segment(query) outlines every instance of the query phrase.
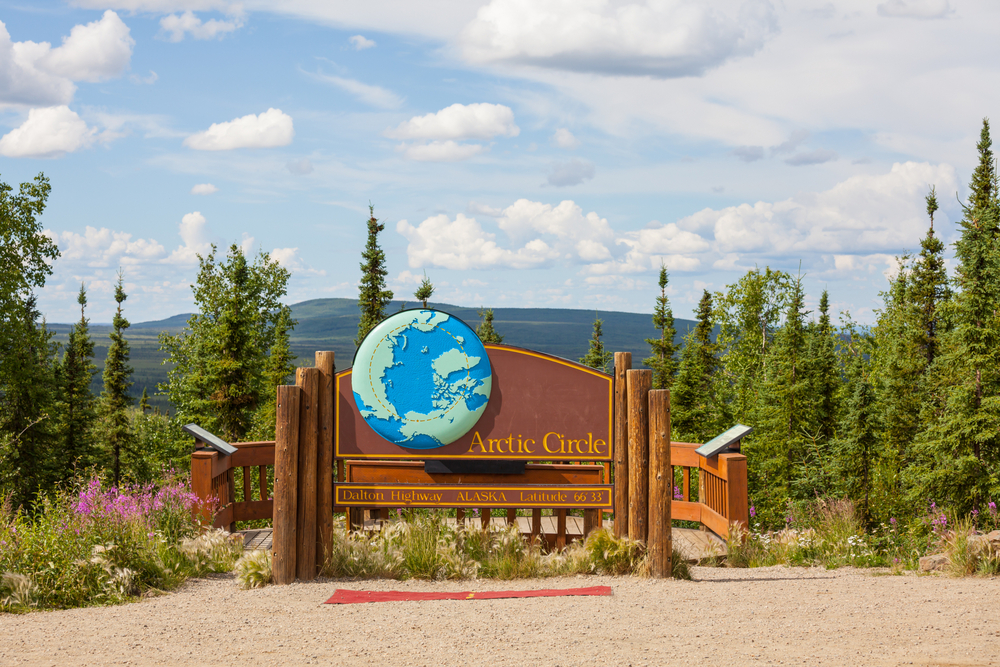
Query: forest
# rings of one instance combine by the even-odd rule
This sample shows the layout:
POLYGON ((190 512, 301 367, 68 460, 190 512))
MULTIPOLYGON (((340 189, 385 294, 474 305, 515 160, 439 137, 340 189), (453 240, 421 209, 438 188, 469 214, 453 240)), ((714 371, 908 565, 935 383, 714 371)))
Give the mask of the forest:
MULTIPOLYGON (((668 292, 669 271, 661 267, 652 320, 660 336, 649 339, 649 356, 641 361, 654 372, 654 387, 671 389, 673 439, 702 443, 737 422, 755 427, 742 448, 748 459, 752 520, 759 530, 785 528, 810 505, 822 500, 850 500, 864 530, 925 517, 931 509, 947 508, 960 517, 995 512, 1000 485, 1000 205, 988 120, 984 120, 954 252, 954 271, 947 271, 945 246, 934 227, 938 193, 928 183, 926 232, 913 234, 920 252, 899 256, 899 270, 887 281, 875 323, 861 326, 847 313, 830 313, 828 294, 820 294, 816 311, 807 310, 802 275, 760 266, 714 294, 705 290, 697 310, 697 324, 677 344, 668 292)), ((290 273, 264 253, 249 259, 237 245, 201 258, 193 290, 196 311, 181 332, 160 334, 159 343, 169 362, 168 379, 156 389, 173 406, 172 416, 132 398, 126 293, 121 273, 115 293, 117 305, 98 393, 91 390, 96 369, 85 285, 79 289, 80 318, 64 343, 56 344, 35 302, 60 251, 42 231, 41 218, 51 186, 42 174, 17 190, 0 183, 0 350, 0 505, 30 509, 48 494, 96 477, 109 484, 156 484, 183 476, 191 443, 178 426, 193 421, 231 441, 273 438, 275 386, 285 383, 295 368, 288 338, 296 323, 284 302, 290 273)), ((385 257, 377 237, 384 227, 371 210, 359 292, 359 339, 384 316, 394 294, 386 287, 385 257)), ((584 363, 607 370, 610 360, 598 319, 584 363)), ((478 330, 485 341, 503 341, 487 309, 478 330)), ((413 297, 425 303, 434 290, 427 279, 413 297)))

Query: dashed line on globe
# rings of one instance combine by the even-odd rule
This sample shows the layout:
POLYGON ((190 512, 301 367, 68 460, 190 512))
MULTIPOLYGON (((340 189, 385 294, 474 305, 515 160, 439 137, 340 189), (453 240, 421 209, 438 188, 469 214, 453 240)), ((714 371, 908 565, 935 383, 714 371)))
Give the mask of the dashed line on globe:
MULTIPOLYGON (((368 380, 375 400, 391 415, 400 420, 404 420, 393 408, 382 402, 374 385, 373 364, 376 356, 374 352, 384 342, 401 330, 410 327, 413 323, 407 323, 396 328, 385 335, 376 345, 369 359, 368 380)), ((469 378, 471 368, 468 357, 464 350, 464 346, 458 337, 437 325, 432 323, 431 326, 453 338, 466 359, 466 378, 469 378)), ((455 400, 442 414, 425 419, 409 419, 404 421, 415 423, 429 422, 439 419, 446 415, 458 405, 459 401, 467 396, 467 392, 459 400, 455 400)))

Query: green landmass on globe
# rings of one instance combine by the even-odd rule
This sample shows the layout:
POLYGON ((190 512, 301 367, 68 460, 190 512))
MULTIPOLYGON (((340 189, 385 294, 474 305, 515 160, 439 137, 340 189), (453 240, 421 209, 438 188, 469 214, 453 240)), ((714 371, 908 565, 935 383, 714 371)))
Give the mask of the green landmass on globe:
POLYGON ((460 320, 442 312, 424 309, 395 313, 375 327, 362 342, 356 354, 352 371, 352 388, 357 406, 364 420, 385 439, 406 448, 429 449, 447 445, 468 432, 480 418, 489 400, 492 383, 492 373, 486 349, 473 330, 460 320))

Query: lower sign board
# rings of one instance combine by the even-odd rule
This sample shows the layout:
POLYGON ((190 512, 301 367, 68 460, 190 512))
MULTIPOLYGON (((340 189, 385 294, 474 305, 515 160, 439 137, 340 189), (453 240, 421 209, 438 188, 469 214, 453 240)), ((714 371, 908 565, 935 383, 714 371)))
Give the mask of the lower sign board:
POLYGON ((336 485, 336 504, 340 506, 400 508, 405 507, 446 508, 469 506, 485 508, 557 508, 612 509, 613 485, 494 485, 466 484, 460 485, 438 484, 416 485, 412 484, 384 485, 347 483, 336 485))

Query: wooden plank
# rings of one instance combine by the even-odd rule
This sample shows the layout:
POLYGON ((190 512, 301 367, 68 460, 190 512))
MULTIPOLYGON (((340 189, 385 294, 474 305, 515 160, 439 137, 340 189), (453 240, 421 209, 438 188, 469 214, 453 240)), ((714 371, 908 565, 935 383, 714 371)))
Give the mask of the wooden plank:
POLYGON ((682 493, 684 502, 690 500, 690 467, 684 467, 683 472, 682 493))
POLYGON ((535 508, 532 510, 531 525, 531 531, 530 536, 533 543, 535 538, 540 536, 541 532, 541 528, 542 512, 541 508, 535 508))
POLYGON ((567 540, 566 537, 566 527, 567 509, 558 509, 556 512, 557 521, 556 536, 556 549, 565 549, 567 540))
POLYGON ((226 528, 234 523, 234 512, 233 505, 229 504, 218 512, 215 516, 213 527, 218 528, 226 528))
POLYGON ((254 442, 236 443, 231 443, 238 449, 235 453, 231 455, 231 467, 238 467, 264 465, 273 465, 274 461, 274 441, 252 441, 254 442))
POLYGON ((648 396, 652 383, 652 371, 648 369, 626 371, 626 386, 628 397, 628 484, 629 488, 628 535, 631 539, 647 542, 648 532, 649 443, 648 396))
POLYGON ((301 388, 294 386, 277 386, 274 499, 273 542, 273 557, 272 572, 276 584, 288 584, 294 582, 296 569, 296 546, 298 469, 298 437, 301 388))
POLYGON ((701 520, 702 525, 710 530, 724 539, 728 536, 729 526, 728 520, 723 516, 706 505, 702 505, 701 520))
POLYGON ((749 517, 747 481, 747 467, 746 456, 739 454, 721 454, 726 466, 726 473, 728 481, 728 507, 727 518, 730 524, 735 522, 742 524, 744 529, 749 529, 749 517))
POLYGON ((301 389, 299 430, 296 565, 296 578, 303 580, 313 580, 316 576, 317 496, 317 456, 319 428, 320 373, 319 369, 301 367, 296 370, 296 384, 301 389))
POLYGON ((671 432, 670 395, 669 390, 651 390, 648 395, 649 415, 649 501, 648 550, 650 558, 650 574, 655 578, 669 578, 671 574, 672 535, 671 530, 671 504, 673 492, 673 470, 670 457, 671 453, 670 436, 671 432))
POLYGON ((273 515, 273 499, 261 501, 251 501, 237 502, 233 504, 234 521, 246 521, 267 519, 271 519, 273 515))
POLYGON ((698 455, 695 450, 701 445, 695 443, 671 442, 671 455, 672 465, 695 468, 699 466, 703 458, 698 455))
POLYGON ((315 356, 315 366, 320 371, 319 392, 317 463, 317 565, 322 566, 331 554, 333 543, 333 487, 334 477, 333 454, 334 420, 334 400, 333 385, 335 356, 333 351, 316 351, 315 356))
POLYGON ((585 537, 598 527, 602 517, 603 511, 599 510, 587 509, 584 512, 582 531, 582 535, 585 537))
POLYGON ((507 525, 512 525, 517 523, 517 510, 514 508, 508 508, 506 512, 506 521, 507 525))
POLYGON ((263 465, 258 467, 258 481, 260 497, 261 500, 266 500, 269 498, 268 489, 267 466, 263 465))
POLYGON ((627 390, 626 372, 631 368, 631 352, 615 352, 614 357, 614 424, 613 428, 614 438, 613 446, 614 466, 615 500, 614 514, 615 520, 615 537, 627 536, 628 524, 628 431, 627 390))
POLYGON ((215 450, 202 450, 192 452, 191 465, 191 486, 193 494, 201 501, 199 507, 195 508, 195 516, 203 524, 208 525, 213 519, 212 514, 214 509, 209 502, 213 495, 212 490, 212 477, 213 459, 219 455, 215 450))
POLYGON ((683 501, 673 501, 671 509, 673 520, 680 520, 697 522, 701 522, 702 508, 704 506, 697 502, 683 501))
MULTIPOLYGON (((347 481, 351 483, 386 484, 404 483, 409 484, 430 484, 434 483, 451 484, 487 484, 496 483, 498 479, 496 475, 478 474, 428 473, 424 471, 422 461, 381 461, 347 460, 347 481)), ((527 464, 523 475, 503 475, 501 479, 506 483, 515 484, 544 484, 549 485, 572 484, 601 484, 603 468, 599 465, 527 464)))
POLYGON ((487 507, 481 507, 480 509, 481 529, 486 530, 489 526, 489 524, 492 517, 492 513, 491 508, 487 507))
MULTIPOLYGON (((226 505, 230 505, 236 500, 235 483, 235 470, 231 468, 230 470, 226 471, 226 478, 228 494, 226 500, 226 505)), ((228 525, 228 531, 231 533, 236 531, 235 518, 228 525)))
POLYGON ((464 526, 465 511, 464 508, 456 508, 456 523, 460 526, 464 526))

